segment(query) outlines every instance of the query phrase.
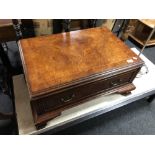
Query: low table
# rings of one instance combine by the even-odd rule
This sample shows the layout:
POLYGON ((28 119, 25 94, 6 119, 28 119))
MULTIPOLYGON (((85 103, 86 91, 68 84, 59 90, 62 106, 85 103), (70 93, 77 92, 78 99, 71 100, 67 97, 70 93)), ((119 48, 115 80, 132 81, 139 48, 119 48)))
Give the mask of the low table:
MULTIPOLYGON (((142 60, 143 59, 147 66, 149 71, 147 74, 141 75, 137 78, 135 78, 134 82, 133 82, 136 87, 136 89, 132 91, 133 92, 129 95, 125 96, 118 94, 113 94, 99 97, 90 101, 84 103, 75 107, 63 111, 61 115, 50 121, 49 121, 45 127, 39 130, 36 130, 36 128, 34 124, 33 119, 32 113, 30 105, 30 101, 24 77, 23 75, 18 75, 13 77, 14 89, 15 97, 15 101, 17 117, 19 132, 19 134, 40 134, 50 130, 54 133, 54 132, 58 131, 75 124, 86 120, 93 117, 100 115, 107 112, 123 106, 145 97, 155 94, 155 83, 153 80, 155 77, 155 68, 154 64, 147 59, 144 55, 141 55, 142 60)), ((131 49, 137 54, 139 54, 139 50, 138 52, 136 48, 131 49)))

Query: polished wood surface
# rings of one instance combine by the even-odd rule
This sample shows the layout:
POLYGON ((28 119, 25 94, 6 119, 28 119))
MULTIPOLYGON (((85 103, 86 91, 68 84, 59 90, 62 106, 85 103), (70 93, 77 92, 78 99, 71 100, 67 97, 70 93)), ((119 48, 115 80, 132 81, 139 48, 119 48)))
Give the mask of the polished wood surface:
POLYGON ((115 36, 108 29, 104 28, 95 28, 83 30, 76 31, 65 33, 39 37, 20 40, 19 43, 21 56, 23 61, 25 73, 31 97, 36 95, 40 92, 45 92, 52 91, 56 88, 64 84, 71 83, 80 79, 84 78, 116 68, 134 64, 139 62, 140 60, 126 45, 115 36))
POLYGON ((82 103, 87 100, 89 100, 100 95, 114 93, 128 94, 131 91, 135 89, 135 87, 132 82, 143 64, 143 61, 135 54, 120 40, 106 28, 95 28, 65 33, 46 36, 19 40, 19 47, 29 91, 32 110, 35 124, 37 128, 44 126, 48 120, 52 119, 60 115, 62 111, 71 107, 82 103))

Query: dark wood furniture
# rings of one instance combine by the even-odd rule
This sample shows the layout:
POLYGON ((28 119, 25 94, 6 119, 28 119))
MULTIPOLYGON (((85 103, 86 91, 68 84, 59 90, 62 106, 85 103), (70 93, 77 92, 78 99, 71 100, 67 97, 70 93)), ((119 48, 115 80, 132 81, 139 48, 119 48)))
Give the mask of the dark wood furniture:
POLYGON ((13 126, 16 125, 15 119, 16 117, 15 118, 15 113, 13 105, 13 102, 11 100, 11 95, 9 89, 9 82, 8 84, 7 79, 10 80, 6 74, 7 74, 7 71, 2 62, 0 60, 0 135, 3 134, 12 134, 12 131, 17 127, 13 126))
POLYGON ((53 19, 53 34, 65 32, 73 31, 83 29, 95 27, 97 26, 97 19, 53 19))
MULTIPOLYGON (((22 66, 20 63, 20 57, 18 54, 20 52, 14 52, 11 54, 8 52, 12 52, 7 46, 7 44, 6 42, 12 41, 16 41, 21 38, 24 37, 32 37, 32 30, 28 33, 27 33, 30 29, 32 24, 31 20, 20 20, 22 21, 22 25, 18 20, 14 19, 0 19, 0 59, 2 60, 3 68, 5 68, 5 73, 3 73, 0 71, 0 133, 1 135, 1 130, 5 124, 8 124, 5 122, 10 122, 8 123, 12 124, 12 128, 16 130, 16 133, 18 133, 15 109, 14 98, 13 85, 12 76, 18 74, 22 73, 22 66), (19 62, 19 63, 14 64, 11 62, 17 62, 15 61, 19 62), (3 80, 1 80, 2 77, 3 80), (5 49, 4 47, 5 44, 5 49), (31 35, 30 33, 31 31, 31 35)), ((1 68, 1 63, 0 66, 1 68)))
POLYGON ((83 29, 96 27, 97 19, 64 19, 62 20, 63 30, 66 32, 77 30, 83 29))
POLYGON ((143 64, 143 61, 135 54, 119 39, 106 28, 92 28, 88 29, 58 34, 19 40, 19 46, 24 70, 30 97, 32 110, 36 127, 38 128, 46 124, 47 121, 60 115, 63 110, 79 104, 87 100, 102 94, 116 93, 127 94, 136 88, 132 83, 133 80, 143 64))
POLYGON ((14 126, 13 121, 14 123, 14 115, 13 111, 12 102, 9 96, 1 92, 0 93, 0 135, 7 134, 13 134, 14 126))
POLYGON ((13 27, 12 20, 2 20, 1 18, 0 23, 0 42, 6 42, 11 41, 16 39, 16 34, 13 27))

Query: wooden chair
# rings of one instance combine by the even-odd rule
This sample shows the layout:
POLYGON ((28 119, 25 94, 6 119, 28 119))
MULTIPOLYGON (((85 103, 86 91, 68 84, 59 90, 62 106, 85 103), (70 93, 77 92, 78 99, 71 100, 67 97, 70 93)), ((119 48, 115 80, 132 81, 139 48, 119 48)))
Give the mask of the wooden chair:
POLYGON ((13 41, 17 41, 22 38, 26 38, 35 36, 33 27, 33 23, 32 20, 21 20, 13 19, 11 20, 6 20, 6 22, 2 20, 0 20, 4 22, 0 22, 0 49, 1 55, 4 60, 3 62, 6 62, 7 60, 6 66, 7 64, 7 68, 9 68, 9 73, 10 71, 12 75, 15 75, 23 73, 22 66, 20 58, 20 55, 18 50, 17 48, 17 52, 12 52, 8 47, 6 43, 6 42, 13 41))
POLYGON ((5 85, 7 84, 3 85, 6 81, 5 80, 6 75, 5 77, 4 73, 5 75, 4 69, 2 65, 3 64, 0 64, 1 68, 0 66, 0 134, 11 134, 13 130, 15 127, 16 121, 15 116, 15 112, 12 100, 11 99, 11 94, 7 93, 10 91, 6 90, 9 88, 5 85))
MULTIPOLYGON (((22 38, 31 37, 34 35, 34 31, 32 30, 30 25, 31 25, 30 21, 21 21, 24 23, 22 24, 18 21, 20 20, 13 19, 11 23, 7 24, 6 25, 5 20, 0 26, 0 59, 1 59, 6 70, 6 76, 4 82, 3 80, 3 85, 0 81, 0 134, 5 134, 5 129, 9 127, 7 126, 13 125, 12 129, 13 128, 17 129, 17 125, 15 111, 14 96, 13 85, 12 76, 14 75, 23 73, 22 66, 22 64, 21 63, 17 63, 13 64, 12 62, 20 62, 20 56, 19 51, 15 52, 14 51, 10 57, 9 53, 10 55, 12 51, 9 49, 8 48, 6 42, 13 41, 17 41, 22 38), (7 83, 7 88, 4 88, 4 83, 7 83), (31 29, 31 34, 29 30, 29 29, 31 29), (5 44, 5 48, 4 46, 5 44)), ((0 73, 0 76, 2 76, 2 73, 0 73)), ((16 133, 18 133, 17 131, 16 129, 16 133)))
POLYGON ((96 27, 97 21, 97 19, 54 19, 53 22, 53 32, 54 34, 58 33, 62 33, 63 31, 68 32, 74 30, 72 29, 76 30, 88 28, 96 27), (78 24, 78 28, 77 26, 78 24))
POLYGON ((12 101, 9 95, 5 94, 1 92, 0 93, 0 135, 9 134, 9 135, 12 134, 18 134, 17 125, 15 114, 13 106, 12 101))
MULTIPOLYGON (((63 29, 66 33, 67 32, 71 31, 71 23, 75 20, 69 19, 63 19, 62 21, 63 29)), ((97 19, 89 19, 87 20, 80 20, 84 22, 85 21, 88 23, 86 25, 85 28, 91 28, 96 27, 97 21, 97 19)), ((82 26, 80 26, 80 29, 84 29, 84 27, 82 26)))
POLYGON ((14 130, 15 133, 13 134, 17 134, 18 132, 16 117, 15 112, 14 96, 13 85, 11 69, 11 66, 7 56, 6 56, 4 51, 2 51, 3 49, 0 45, 0 56, 1 60, 0 67, 0 134, 10 134, 14 130))

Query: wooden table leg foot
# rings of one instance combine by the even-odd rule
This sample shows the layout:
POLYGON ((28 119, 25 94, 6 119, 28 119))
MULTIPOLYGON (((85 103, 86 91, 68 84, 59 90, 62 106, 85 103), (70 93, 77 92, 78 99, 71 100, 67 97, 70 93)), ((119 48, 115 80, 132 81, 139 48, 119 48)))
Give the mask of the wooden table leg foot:
POLYGON ((36 125, 36 129, 39 130, 43 128, 48 124, 46 123, 42 123, 44 124, 40 124, 36 125))
POLYGON ((47 124, 47 122, 61 115, 61 111, 57 111, 55 112, 51 112, 47 114, 41 115, 37 115, 37 113, 34 114, 36 119, 35 120, 35 125, 37 130, 44 128, 47 124))
POLYGON ((118 93, 122 95, 126 95, 124 96, 131 94, 131 91, 135 89, 136 88, 132 83, 130 84, 126 85, 128 86, 123 86, 118 89, 117 92, 118 93))

